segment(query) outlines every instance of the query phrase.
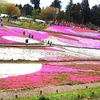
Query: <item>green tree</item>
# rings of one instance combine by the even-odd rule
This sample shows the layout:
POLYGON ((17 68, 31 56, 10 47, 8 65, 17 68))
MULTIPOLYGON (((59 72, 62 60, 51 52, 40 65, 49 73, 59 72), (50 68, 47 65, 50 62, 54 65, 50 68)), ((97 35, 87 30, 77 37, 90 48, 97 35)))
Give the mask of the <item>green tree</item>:
POLYGON ((17 7, 20 9, 21 15, 23 15, 23 8, 21 4, 18 5, 17 3, 16 6, 17 7))
POLYGON ((46 20, 55 20, 55 17, 58 11, 58 9, 54 7, 47 7, 44 9, 42 9, 40 15, 41 15, 41 19, 46 20))
POLYGON ((73 1, 71 0, 70 1, 66 8, 66 15, 65 13, 66 17, 66 20, 70 22, 73 21, 72 10, 73 5, 73 1))
POLYGON ((50 6, 52 6, 59 9, 60 11, 61 7, 61 1, 57 0, 54 0, 50 6))
POLYGON ((81 4, 82 10, 82 23, 86 24, 86 23, 90 22, 91 16, 91 12, 89 7, 89 3, 88 0, 83 0, 81 4))
POLYGON ((4 4, 5 4, 9 3, 5 0, 0 0, 0 13, 4 13, 4 6, 3 8, 4 4))
POLYGON ((17 8, 15 4, 7 3, 9 4, 5 4, 3 7, 4 9, 4 13, 8 14, 9 15, 20 15, 20 9, 18 7, 17 8))
POLYGON ((91 22, 96 25, 99 25, 100 27, 100 5, 96 6, 98 5, 96 5, 92 7, 91 12, 91 16, 92 14, 91 18, 91 22))
POLYGON ((62 10, 63 11, 59 11, 59 13, 57 15, 56 19, 60 21, 63 20, 64 20, 65 16, 65 12, 62 10))
POLYGON ((0 7, 7 3, 9 3, 5 0, 0 0, 0 7))
POLYGON ((40 9, 40 0, 30 0, 31 3, 34 4, 34 9, 40 9))
POLYGON ((26 3, 23 7, 23 11, 25 16, 27 15, 31 15, 33 10, 33 7, 31 5, 27 4, 26 3))
POLYGON ((73 18, 73 22, 76 23, 81 23, 81 13, 82 15, 81 8, 81 4, 79 3, 75 4, 73 4, 72 11, 71 10, 71 15, 73 18))
POLYGON ((33 9, 32 14, 34 20, 37 19, 39 19, 40 18, 40 14, 39 9, 33 9))

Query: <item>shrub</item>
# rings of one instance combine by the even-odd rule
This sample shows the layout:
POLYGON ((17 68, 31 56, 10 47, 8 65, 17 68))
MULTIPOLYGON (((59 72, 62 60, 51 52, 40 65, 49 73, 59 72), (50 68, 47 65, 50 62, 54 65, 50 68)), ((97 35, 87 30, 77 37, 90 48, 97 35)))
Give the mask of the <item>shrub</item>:
POLYGON ((93 30, 97 30, 97 26, 96 26, 90 22, 86 25, 89 29, 93 30))
POLYGON ((50 99, 43 96, 41 96, 41 98, 40 96, 38 100, 50 100, 50 99))

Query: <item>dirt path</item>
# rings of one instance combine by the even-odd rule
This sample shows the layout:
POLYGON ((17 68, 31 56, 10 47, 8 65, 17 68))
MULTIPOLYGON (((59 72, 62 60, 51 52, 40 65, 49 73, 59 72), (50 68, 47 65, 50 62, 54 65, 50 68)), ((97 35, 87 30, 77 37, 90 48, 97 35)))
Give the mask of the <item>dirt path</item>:
POLYGON ((57 86, 53 86, 43 87, 32 89, 24 90, 18 89, 20 90, 10 90, 5 92, 1 91, 0 92, 0 99, 3 100, 8 100, 10 98, 16 98, 23 97, 34 96, 44 94, 56 93, 61 92, 74 91, 72 90, 82 89, 95 87, 100 86, 100 82, 96 83, 90 83, 84 84, 74 85, 70 86, 72 85, 57 86))

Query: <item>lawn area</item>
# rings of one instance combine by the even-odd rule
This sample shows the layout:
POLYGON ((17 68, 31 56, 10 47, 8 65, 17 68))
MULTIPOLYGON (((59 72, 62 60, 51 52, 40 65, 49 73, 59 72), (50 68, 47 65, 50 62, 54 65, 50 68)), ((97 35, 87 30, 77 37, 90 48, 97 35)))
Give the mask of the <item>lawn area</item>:
POLYGON ((48 24, 43 25, 45 24, 42 24, 32 21, 24 20, 19 19, 12 22, 13 21, 9 21, 8 23, 7 19, 8 21, 8 18, 4 18, 4 22, 7 26, 8 25, 19 27, 30 29, 39 30, 43 30, 49 26, 48 24), (19 23, 20 23, 20 24, 19 25, 19 23))
POLYGON ((99 87, 91 88, 77 90, 69 92, 59 93, 54 94, 44 95, 37 96, 24 98, 10 99, 8 100, 100 100, 100 85, 99 87))

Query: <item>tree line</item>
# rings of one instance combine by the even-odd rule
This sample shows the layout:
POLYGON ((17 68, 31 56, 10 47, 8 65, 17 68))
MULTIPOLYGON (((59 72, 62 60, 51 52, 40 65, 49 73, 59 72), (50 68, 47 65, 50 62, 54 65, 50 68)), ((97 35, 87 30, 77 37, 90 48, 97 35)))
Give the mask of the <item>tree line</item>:
POLYGON ((63 20, 65 21, 72 22, 80 24, 80 23, 85 24, 86 24, 90 22, 95 25, 100 26, 100 4, 96 5, 95 5, 91 8, 90 9, 88 0, 82 0, 82 2, 80 3, 73 3, 73 0, 69 0, 69 4, 68 1, 65 9, 66 10, 61 10, 62 6, 61 3, 63 3, 59 0, 54 0, 49 6, 44 8, 40 8, 40 0, 30 0, 30 1, 32 5, 28 4, 26 4, 22 6, 21 4, 19 5, 17 4, 15 5, 16 9, 13 9, 13 6, 15 6, 8 3, 7 5, 6 3, 4 8, 4 5, 1 10, 0 8, 0 12, 6 12, 8 14, 18 14, 22 16, 26 16, 31 17, 35 19, 38 18, 38 19, 49 20, 54 20, 63 21, 63 20), (10 5, 10 7, 8 6, 10 5))

